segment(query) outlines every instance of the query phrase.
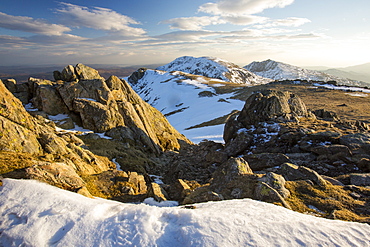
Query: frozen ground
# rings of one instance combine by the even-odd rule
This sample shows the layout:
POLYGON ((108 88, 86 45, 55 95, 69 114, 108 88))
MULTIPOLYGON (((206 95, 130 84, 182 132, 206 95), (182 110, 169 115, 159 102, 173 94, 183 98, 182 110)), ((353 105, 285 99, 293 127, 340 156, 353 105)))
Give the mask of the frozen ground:
MULTIPOLYGON (((166 247, 183 246, 220 246, 224 247, 245 246, 359 246, 363 247, 370 246, 370 225, 364 224, 324 219, 291 211, 282 207, 249 199, 235 200, 197 204, 195 209, 186 209, 182 207, 162 207, 143 204, 126 204, 100 199, 90 199, 77 194, 59 189, 36 181, 4 179, 4 183, 0 190, 0 246, 162 246, 166 247)), ((170 202, 167 206, 176 205, 170 202)))

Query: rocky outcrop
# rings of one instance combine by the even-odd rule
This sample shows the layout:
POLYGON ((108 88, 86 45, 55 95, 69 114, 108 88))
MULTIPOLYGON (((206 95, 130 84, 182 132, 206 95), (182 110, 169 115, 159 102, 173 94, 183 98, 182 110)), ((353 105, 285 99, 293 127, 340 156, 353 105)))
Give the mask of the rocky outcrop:
POLYGON ((78 64, 74 67, 70 65, 64 68, 62 72, 55 72, 54 75, 57 82, 53 82, 49 81, 30 78, 29 82, 32 94, 32 103, 40 110, 50 115, 65 114, 76 114, 84 128, 92 130, 96 132, 105 132, 110 131, 111 136, 121 138, 117 135, 121 131, 123 127, 129 132, 125 131, 122 138, 129 138, 147 147, 154 153, 159 154, 159 151, 179 149, 180 145, 178 140, 189 141, 172 127, 161 113, 142 100, 131 88, 127 82, 116 77, 112 76, 106 80, 100 76, 97 71, 82 64, 78 64), (119 131, 112 131, 119 127, 119 131))

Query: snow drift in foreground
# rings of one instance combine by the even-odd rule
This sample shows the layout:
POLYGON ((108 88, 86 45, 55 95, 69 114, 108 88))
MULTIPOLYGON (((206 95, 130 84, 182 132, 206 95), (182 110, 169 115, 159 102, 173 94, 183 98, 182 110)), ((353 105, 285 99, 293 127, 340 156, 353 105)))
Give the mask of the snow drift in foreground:
POLYGON ((165 208, 141 204, 124 204, 108 200, 87 198, 77 194, 59 189, 36 181, 4 179, 4 184, 0 189, 0 246, 179 246, 330 246, 369 246, 370 232, 370 226, 365 224, 330 220, 302 214, 274 205, 247 199, 205 203, 195 205, 197 209, 187 209, 180 207, 165 208))

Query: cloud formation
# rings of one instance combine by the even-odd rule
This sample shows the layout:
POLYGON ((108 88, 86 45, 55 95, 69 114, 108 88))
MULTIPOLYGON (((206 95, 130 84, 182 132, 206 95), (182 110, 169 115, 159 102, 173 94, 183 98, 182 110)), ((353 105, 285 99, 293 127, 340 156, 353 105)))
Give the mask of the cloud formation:
POLYGON ((61 3, 62 7, 56 10, 60 15, 61 21, 65 24, 74 27, 84 27, 117 33, 127 36, 141 36, 146 34, 145 30, 141 28, 137 28, 130 26, 140 24, 140 23, 129 17, 116 12, 110 9, 97 7, 91 8, 76 5, 68 3, 61 3))
POLYGON ((256 14, 261 12, 266 9, 278 7, 282 8, 292 4, 295 0, 221 0, 215 3, 207 3, 200 6, 198 11, 206 13, 215 15, 228 16, 228 15, 232 16, 247 15, 256 14))
POLYGON ((63 25, 55 24, 51 24, 44 20, 40 19, 35 19, 30 17, 22 16, 14 16, 10 15, 0 12, 0 27, 11 30, 14 30, 43 35, 61 35, 72 30, 68 27, 63 25))
POLYGON ((221 24, 227 23, 226 22, 217 16, 213 16, 211 17, 207 16, 203 16, 201 17, 190 17, 176 18, 168 20, 162 21, 161 24, 170 24, 170 28, 172 29, 189 30, 200 30, 205 26, 221 24))

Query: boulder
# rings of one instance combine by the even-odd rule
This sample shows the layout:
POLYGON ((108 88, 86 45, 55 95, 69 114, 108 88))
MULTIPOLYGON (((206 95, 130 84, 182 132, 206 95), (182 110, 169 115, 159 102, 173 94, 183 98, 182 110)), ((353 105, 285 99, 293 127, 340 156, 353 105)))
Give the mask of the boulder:
POLYGON ((267 90, 265 91, 259 92, 252 95, 247 99, 245 104, 240 114, 237 119, 241 123, 245 126, 251 125, 255 125, 260 122, 272 121, 290 121, 296 118, 301 117, 306 117, 310 115, 305 105, 299 97, 289 92, 285 91, 277 91, 267 90))
POLYGON ((89 80, 102 79, 102 78, 99 74, 97 70, 94 69, 83 64, 80 63, 75 66, 75 72, 77 76, 78 79, 83 80, 89 80))
POLYGON ((297 166, 289 163, 285 163, 281 166, 280 171, 281 175, 287 180, 289 181, 304 180, 309 180, 316 184, 321 186, 325 186, 326 185, 326 181, 315 171, 303 166, 297 166))
POLYGON ((236 136, 227 143, 225 147, 224 151, 229 157, 231 156, 235 156, 242 153, 251 146, 251 144, 253 140, 253 136, 243 131, 239 131, 241 132, 237 132, 236 136))
POLYGON ((177 179, 175 182, 170 185, 170 190, 168 191, 169 195, 169 196, 172 200, 179 201, 179 202, 183 201, 185 197, 191 193, 191 188, 181 179, 177 179))
POLYGON ((68 82, 75 81, 77 79, 78 79, 76 74, 75 69, 72 65, 69 65, 65 67, 61 73, 59 78, 55 78, 55 80, 61 79, 60 80, 68 82))
POLYGON ((253 171, 260 171, 264 169, 269 168, 277 167, 283 164, 284 163, 290 162, 290 161, 289 157, 283 154, 279 153, 259 153, 261 154, 256 154, 246 155, 243 157, 248 163, 250 167, 253 171))
POLYGON ((213 179, 211 185, 212 188, 215 188, 216 193, 217 192, 221 190, 223 186, 234 180, 238 177, 248 174, 253 174, 253 172, 246 161, 242 158, 231 158, 217 168, 213 175, 213 179))
POLYGON ((352 185, 361 186, 370 186, 370 173, 365 173, 367 174, 350 174, 350 182, 352 185))
POLYGON ((16 80, 14 79, 5 79, 2 81, 5 86, 10 92, 14 94, 15 93, 17 92, 16 85, 16 80))
POLYGON ((290 192, 285 187, 285 182, 286 182, 283 176, 270 172, 261 178, 257 179, 259 181, 263 182, 267 184, 277 191, 284 199, 288 198, 290 196, 290 192))
POLYGON ((347 146, 352 152, 356 151, 357 152, 362 152, 369 153, 370 151, 370 134, 366 133, 356 133, 352 134, 344 135, 339 138, 340 144, 347 146))
POLYGON ((157 201, 159 202, 167 200, 168 195, 167 195, 166 191, 158 184, 153 182, 151 183, 150 184, 148 190, 148 197, 152 197, 157 201))
POLYGON ((185 198, 182 202, 181 204, 190 204, 206 202, 211 201, 220 201, 224 199, 222 195, 217 193, 210 190, 209 186, 204 186, 196 189, 188 195, 185 198))
POLYGON ((286 202, 282 196, 273 188, 271 186, 264 182, 259 182, 256 187, 255 192, 254 199, 263 201, 271 203, 280 203, 285 207, 289 209, 291 209, 290 205, 286 202))
POLYGON ((138 173, 136 172, 129 172, 128 175, 128 182, 133 184, 137 187, 134 189, 136 189, 135 193, 138 194, 146 194, 147 192, 147 187, 146 182, 143 175, 136 174, 138 173))

